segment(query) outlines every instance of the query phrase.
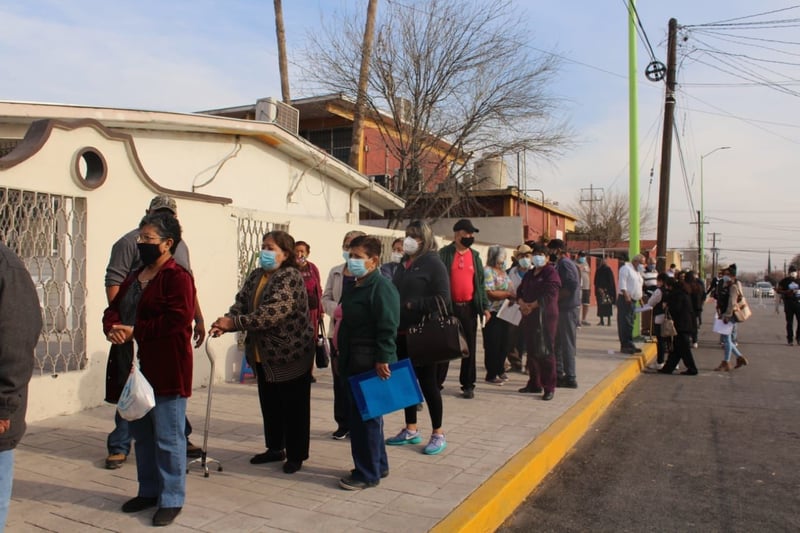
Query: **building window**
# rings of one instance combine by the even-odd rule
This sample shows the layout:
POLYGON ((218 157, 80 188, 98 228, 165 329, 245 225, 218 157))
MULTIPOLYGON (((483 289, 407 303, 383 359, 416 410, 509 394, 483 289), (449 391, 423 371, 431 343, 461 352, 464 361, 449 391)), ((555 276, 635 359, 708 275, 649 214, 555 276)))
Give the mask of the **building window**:
POLYGON ((301 136, 337 159, 345 163, 349 162, 349 157, 352 140, 352 127, 342 127, 338 128, 333 128, 314 130, 305 130, 300 132, 301 136))

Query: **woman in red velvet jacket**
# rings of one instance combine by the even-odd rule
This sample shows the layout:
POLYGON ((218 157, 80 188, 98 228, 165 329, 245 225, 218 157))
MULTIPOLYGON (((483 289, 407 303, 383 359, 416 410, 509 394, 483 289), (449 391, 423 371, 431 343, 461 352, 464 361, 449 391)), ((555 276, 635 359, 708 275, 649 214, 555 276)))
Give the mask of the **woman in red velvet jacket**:
POLYGON ((119 292, 104 313, 103 324, 108 340, 116 345, 136 339, 141 370, 154 389, 156 404, 144 417, 131 423, 131 432, 134 438, 139 486, 137 496, 122 505, 123 512, 135 512, 151 507, 159 506, 153 518, 153 525, 162 526, 170 524, 181 510, 185 497, 186 443, 184 428, 187 397, 191 395, 193 359, 191 340, 195 297, 194 281, 190 273, 174 261, 172 254, 181 238, 181 228, 176 218, 170 212, 145 216, 140 225, 137 247, 144 266, 130 274, 120 287, 119 292), (128 317, 135 317, 134 327, 128 325, 128 317))

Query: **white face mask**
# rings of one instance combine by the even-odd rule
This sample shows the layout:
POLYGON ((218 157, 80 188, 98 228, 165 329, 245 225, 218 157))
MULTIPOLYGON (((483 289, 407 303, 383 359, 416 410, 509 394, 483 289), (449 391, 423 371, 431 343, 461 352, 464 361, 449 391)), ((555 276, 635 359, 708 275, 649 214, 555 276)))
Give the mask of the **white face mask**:
POLYGON ((797 273, 795 270, 794 272, 790 272, 789 275, 792 278, 797 278, 797 273))
POLYGON ((534 255, 532 259, 533 263, 533 264, 536 268, 540 268, 544 266, 547 262, 547 258, 545 256, 541 255, 534 255))
POLYGON ((406 237, 403 242, 403 249, 406 254, 410 255, 414 255, 419 249, 419 243, 412 237, 406 237))
POLYGON ((391 255, 391 261, 397 263, 401 262, 403 256, 403 252, 392 252, 391 255))

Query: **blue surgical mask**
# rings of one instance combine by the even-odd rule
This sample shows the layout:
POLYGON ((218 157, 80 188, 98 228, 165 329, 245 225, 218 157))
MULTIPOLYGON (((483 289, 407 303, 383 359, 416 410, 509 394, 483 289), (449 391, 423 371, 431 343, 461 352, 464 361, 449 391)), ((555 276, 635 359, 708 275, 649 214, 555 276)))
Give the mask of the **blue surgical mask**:
POLYGON ((347 267, 354 276, 358 278, 365 276, 369 272, 365 264, 366 259, 356 258, 347 258, 347 267))
POLYGON ((579 257, 577 261, 578 261, 578 263, 582 264, 586 263, 586 261, 585 257, 579 257))
POLYGON ((276 252, 268 250, 261 250, 260 255, 260 264, 263 269, 270 271, 277 269, 279 266, 276 259, 276 252))
POLYGON ((347 262, 349 258, 349 250, 343 250, 342 255, 343 258, 345 262, 347 262))
POLYGON ((533 264, 536 268, 540 268, 546 265, 547 263, 547 259, 545 256, 541 255, 534 255, 532 259, 533 260, 533 264))
POLYGON ((726 276, 728 275, 724 276, 723 275, 722 280, 725 284, 726 283, 730 282, 731 280, 730 276, 726 276))
POLYGON ((526 257, 521 257, 518 261, 519 266, 524 270, 526 270, 530 269, 532 262, 530 258, 526 257))

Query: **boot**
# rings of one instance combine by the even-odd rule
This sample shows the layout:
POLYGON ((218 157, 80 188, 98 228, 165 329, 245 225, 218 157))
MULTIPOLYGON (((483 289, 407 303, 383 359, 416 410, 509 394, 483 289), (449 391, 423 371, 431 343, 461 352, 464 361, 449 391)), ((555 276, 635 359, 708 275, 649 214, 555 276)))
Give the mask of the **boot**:
POLYGON ((731 367, 730 362, 723 360, 720 364, 720 365, 713 370, 717 371, 730 371, 731 367))
POLYGON ((743 356, 737 356, 735 367, 737 369, 748 364, 748 360, 743 356))

